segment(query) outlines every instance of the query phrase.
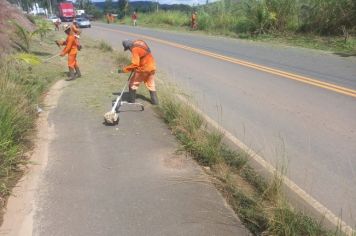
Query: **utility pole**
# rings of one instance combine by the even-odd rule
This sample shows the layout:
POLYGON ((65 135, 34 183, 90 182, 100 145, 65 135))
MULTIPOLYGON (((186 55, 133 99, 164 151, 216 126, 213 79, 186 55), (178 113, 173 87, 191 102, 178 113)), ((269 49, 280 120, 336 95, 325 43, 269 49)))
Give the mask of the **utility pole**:
POLYGON ((53 15, 52 7, 51 0, 48 0, 49 9, 50 13, 50 15, 53 15))
POLYGON ((156 0, 156 4, 157 2, 156 7, 156 12, 158 12, 159 4, 158 0, 156 0))

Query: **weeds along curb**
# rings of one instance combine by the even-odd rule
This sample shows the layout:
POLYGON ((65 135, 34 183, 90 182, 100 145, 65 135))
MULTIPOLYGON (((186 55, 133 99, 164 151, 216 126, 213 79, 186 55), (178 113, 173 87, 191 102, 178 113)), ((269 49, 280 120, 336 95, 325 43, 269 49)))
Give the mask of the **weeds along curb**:
MULTIPOLYGON (((215 184, 226 198, 247 228, 255 235, 309 235, 354 235, 353 230, 322 205, 306 193, 285 176, 283 170, 279 170, 273 167, 248 147, 206 115, 184 97, 175 91, 166 92, 164 87, 161 92, 161 104, 159 108, 160 114, 182 145, 182 149, 190 154, 202 165, 211 167, 209 173, 218 180, 215 184), (322 220, 318 221, 293 208, 286 199, 286 194, 290 201, 316 218, 322 220), (247 189, 240 185, 250 185, 247 189), (333 229, 329 231, 322 227, 333 229), (236 185, 237 181, 241 183, 236 185), (258 170, 259 174, 254 170, 258 170)), ((173 89, 167 86, 167 90, 173 89)))
POLYGON ((3 208, 6 204, 12 189, 27 168, 26 166, 29 162, 27 152, 32 149, 32 145, 31 138, 33 137, 37 115, 42 102, 44 91, 57 80, 61 78, 62 67, 54 63, 46 64, 40 62, 49 55, 58 51, 53 42, 55 35, 53 34, 44 37, 47 33, 45 28, 48 22, 43 21, 41 37, 33 37, 29 38, 25 35, 32 33, 24 30, 21 25, 17 25, 17 29, 22 29, 24 33, 23 37, 16 37, 20 44, 25 43, 30 50, 30 43, 33 54, 24 51, 14 52, 10 54, 2 55, 0 63, 0 211, 0 224, 2 219, 3 208))

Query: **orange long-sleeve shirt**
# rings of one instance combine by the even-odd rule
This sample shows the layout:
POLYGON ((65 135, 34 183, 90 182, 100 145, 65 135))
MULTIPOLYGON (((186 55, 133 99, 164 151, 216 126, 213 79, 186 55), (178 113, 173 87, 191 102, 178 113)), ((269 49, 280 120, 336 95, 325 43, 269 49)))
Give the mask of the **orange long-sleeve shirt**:
POLYGON ((125 72, 129 72, 135 70, 138 72, 154 72, 156 69, 156 64, 154 59, 151 53, 149 53, 143 48, 134 46, 131 51, 132 55, 131 62, 131 64, 125 67, 124 67, 123 71, 125 72))
POLYGON ((70 34, 69 36, 68 34, 66 41, 64 42, 65 46, 65 47, 62 52, 63 55, 67 54, 72 55, 77 54, 78 50, 78 47, 77 42, 74 35, 70 34))

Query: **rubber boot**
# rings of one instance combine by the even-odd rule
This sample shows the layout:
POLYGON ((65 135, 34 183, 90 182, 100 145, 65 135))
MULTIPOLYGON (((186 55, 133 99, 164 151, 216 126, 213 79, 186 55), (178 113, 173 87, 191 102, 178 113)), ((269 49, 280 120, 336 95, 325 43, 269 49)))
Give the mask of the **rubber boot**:
POLYGON ((73 68, 69 68, 69 78, 66 80, 70 81, 68 80, 74 80, 75 78, 75 73, 73 68))
POLYGON ((128 102, 131 103, 135 103, 136 95, 136 90, 130 89, 129 90, 129 95, 128 102))
POLYGON ((81 73, 79 67, 75 67, 75 72, 76 70, 75 75, 77 78, 81 77, 81 73))
POLYGON ((151 103, 154 105, 158 105, 159 104, 158 100, 157 93, 156 91, 150 91, 151 103))

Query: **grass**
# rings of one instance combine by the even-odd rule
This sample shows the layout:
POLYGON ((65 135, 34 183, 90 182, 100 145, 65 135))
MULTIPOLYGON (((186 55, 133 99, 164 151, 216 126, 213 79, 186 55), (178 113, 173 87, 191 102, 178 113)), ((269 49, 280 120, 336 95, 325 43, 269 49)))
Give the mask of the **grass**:
POLYGON ((22 171, 22 166, 27 163, 25 154, 31 146, 30 136, 33 130, 37 115, 36 106, 41 103, 41 96, 51 83, 59 78, 60 66, 53 64, 41 64, 40 57, 45 58, 48 52, 53 52, 57 51, 56 46, 52 45, 52 35, 40 42, 39 36, 31 39, 31 48, 33 52, 37 50, 41 55, 28 54, 22 53, 14 55, 3 55, 0 64, 0 199, 3 207, 6 202, 6 198, 11 194, 11 189, 21 175, 22 171))
POLYGON ((223 141, 223 134, 217 131, 209 129, 203 118, 192 109, 193 108, 172 95, 180 92, 170 86, 166 86, 160 89, 160 98, 161 104, 158 109, 158 112, 170 128, 181 144, 180 151, 184 151, 194 157, 201 165, 210 167, 208 173, 216 179, 216 185, 239 216, 244 225, 250 230, 253 235, 338 235, 338 233, 329 231, 323 228, 322 220, 318 221, 295 209, 289 204, 282 191, 283 175, 285 171, 285 167, 281 167, 269 181, 265 179, 256 173, 248 163, 248 155, 240 151, 235 151, 228 148, 223 141))
POLYGON ((188 14, 178 11, 159 11, 153 14, 144 14, 140 15, 140 18, 138 22, 141 24, 149 25, 162 26, 186 27, 190 25, 190 20, 189 22, 190 17, 188 14))
POLYGON ((256 41, 270 42, 270 43, 302 47, 306 48, 315 49, 334 52, 346 57, 349 56, 356 56, 356 38, 350 38, 346 43, 342 37, 332 36, 328 37, 324 37, 308 34, 267 34, 253 37, 247 35, 243 38, 245 38, 256 41))
POLYGON ((104 41, 100 41, 97 47, 99 49, 103 52, 112 52, 113 50, 114 49, 110 46, 112 45, 110 45, 104 41))

